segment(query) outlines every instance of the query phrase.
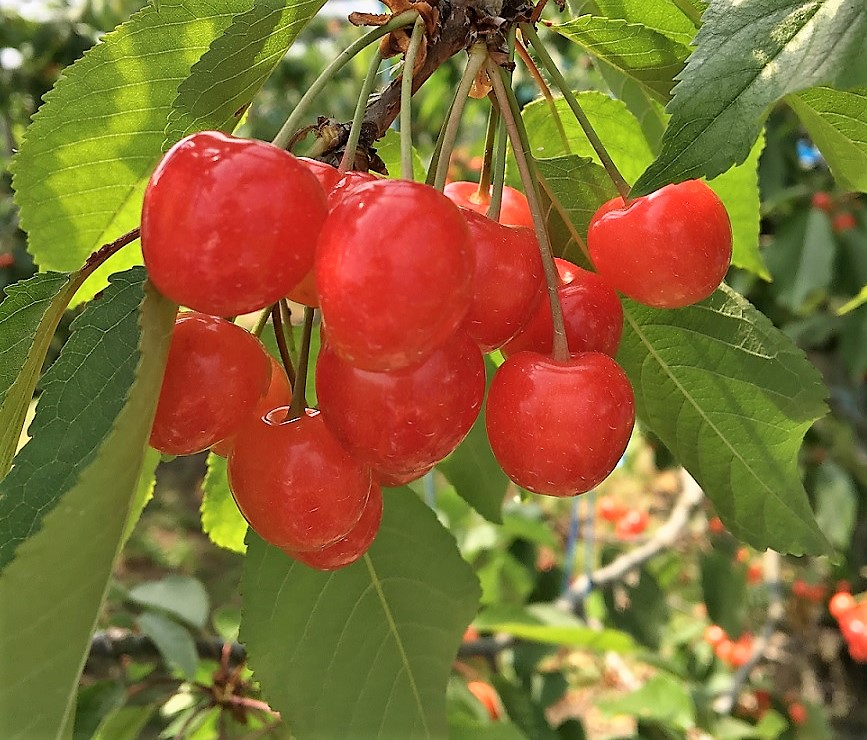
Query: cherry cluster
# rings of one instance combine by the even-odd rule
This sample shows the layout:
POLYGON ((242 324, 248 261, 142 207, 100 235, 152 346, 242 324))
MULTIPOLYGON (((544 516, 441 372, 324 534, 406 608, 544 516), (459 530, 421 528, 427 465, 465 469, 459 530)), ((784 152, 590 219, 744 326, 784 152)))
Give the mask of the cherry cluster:
POLYGON ((855 661, 861 663, 867 663, 867 600, 858 601, 849 591, 839 591, 831 597, 828 605, 829 611, 837 621, 841 632, 846 642, 851 658, 855 661))
POLYGON ((723 662, 734 668, 738 668, 746 664, 752 656, 754 638, 751 633, 744 633, 733 641, 720 625, 712 624, 707 627, 704 633, 704 640, 713 647, 715 655, 723 662))
POLYGON ((375 537, 382 514, 381 486, 398 486, 422 476, 457 447, 479 415, 486 391, 483 354, 499 349, 506 359, 494 375, 486 403, 487 432, 494 455, 511 480, 536 493, 568 497, 592 489, 611 473, 626 448, 634 423, 634 395, 624 372, 615 361, 624 315, 615 289, 652 306, 683 306, 709 295, 722 280, 731 251, 731 233, 725 209, 708 187, 693 180, 626 203, 617 198, 602 206, 591 223, 588 246, 599 275, 558 258, 559 294, 569 355, 560 358, 554 350, 552 308, 546 292, 542 259, 527 202, 519 192, 507 188, 499 222, 486 217, 476 186, 453 182, 444 194, 425 184, 339 170, 261 142, 204 131, 181 140, 166 155, 147 184, 142 215, 142 250, 152 283, 166 296, 191 310, 178 316, 151 439, 152 446, 168 454, 188 454, 209 448, 228 457, 229 484, 241 511, 258 535, 307 564, 326 570, 358 559, 375 537), (301 377, 293 397, 286 371, 268 356, 258 339, 226 319, 270 307, 287 297, 321 311, 321 349, 315 369, 318 409, 305 407, 301 377))
POLYGON ((621 540, 632 540, 642 534, 648 526, 650 517, 647 511, 628 507, 622 502, 609 495, 600 498, 597 507, 600 518, 607 522, 614 524, 616 537, 621 540))

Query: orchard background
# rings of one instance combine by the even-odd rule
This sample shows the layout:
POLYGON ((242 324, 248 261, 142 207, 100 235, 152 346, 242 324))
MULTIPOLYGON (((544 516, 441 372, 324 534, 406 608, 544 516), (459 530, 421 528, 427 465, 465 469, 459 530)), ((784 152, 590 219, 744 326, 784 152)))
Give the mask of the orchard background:
MULTIPOLYGON (((480 427, 432 474, 402 490, 387 491, 383 529, 365 561, 330 575, 305 569, 249 535, 227 492, 224 463, 211 455, 163 461, 146 444, 174 307, 145 291, 135 245, 120 252, 82 284, 87 256, 138 225, 144 184, 166 147, 191 131, 216 127, 269 141, 323 68, 364 32, 344 21, 355 5, 319 2, 159 0, 144 8, 123 1, 0 5, 0 119, 3 165, 0 231, 0 469, 0 738, 268 737, 327 738, 858 738, 867 735, 867 666, 852 659, 827 602, 838 589, 864 592, 867 556, 867 305, 867 235, 862 195, 867 181, 867 12, 857 0, 803 2, 674 0, 573 2, 563 13, 547 8, 538 30, 625 178, 643 193, 684 178, 706 177, 725 202, 734 228, 734 256, 726 287, 696 307, 661 312, 630 304, 620 356, 636 389, 639 423, 621 466, 598 490, 573 500, 547 499, 518 491, 496 467, 480 427), (733 641, 725 651, 709 626, 719 625, 733 641), (639 524, 615 526, 618 510, 636 518, 639 524)), ((614 190, 562 98, 553 116, 529 70, 518 60, 513 80, 540 174, 554 250, 578 260, 589 217, 614 190)), ((414 97, 412 133, 417 180, 423 178, 464 64, 462 54, 445 60, 414 97)), ((455 180, 478 177, 486 124, 484 101, 468 101, 449 171, 455 180)), ((350 121, 369 59, 365 51, 332 80, 309 113, 350 121)), ((376 149, 393 175, 399 172, 399 135, 390 129, 376 149)), ((453 2, 448 7, 509 16, 515 7, 453 2)), ((520 185, 511 162, 506 181, 520 185)))

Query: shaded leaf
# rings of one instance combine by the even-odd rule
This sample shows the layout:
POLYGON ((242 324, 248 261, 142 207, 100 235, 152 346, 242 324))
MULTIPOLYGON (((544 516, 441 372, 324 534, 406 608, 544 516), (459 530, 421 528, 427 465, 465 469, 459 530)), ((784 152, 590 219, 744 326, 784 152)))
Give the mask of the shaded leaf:
POLYGON ((816 515, 819 526, 827 537, 836 547, 844 549, 849 547, 856 522, 859 496, 851 477, 845 470, 832 461, 826 461, 818 469, 815 482, 816 515))
POLYGON ((203 530, 214 544, 238 553, 246 552, 245 536, 249 526, 237 507, 228 484, 226 459, 212 453, 207 457, 207 473, 203 485, 203 497, 200 509, 203 530))
MULTIPOLYGON (((463 498, 480 514, 493 523, 502 523, 502 507, 509 481, 496 460, 490 447, 485 426, 485 412, 483 406, 469 434, 453 453, 437 467, 454 487, 458 494, 463 498)), ((490 359, 485 357, 485 367, 489 384, 496 368, 490 359)))
POLYGON ((8 472, 45 357, 58 324, 79 283, 64 273, 40 273, 29 279, 6 287, 6 297, 0 304, 0 480, 8 472))
POLYGON ((361 737, 370 738, 432 738, 446 735, 445 687, 464 629, 476 612, 480 588, 468 565, 460 558, 453 538, 438 522, 434 513, 408 489, 386 491, 382 527, 371 549, 361 561, 333 573, 318 572, 294 561, 250 532, 242 588, 245 598, 241 631, 253 668, 269 704, 291 719, 293 733, 305 738, 361 737))
POLYGON ((812 423, 826 413, 824 388, 818 372, 807 361, 802 352, 742 297, 724 286, 708 299, 688 308, 670 311, 651 309, 625 299, 624 336, 618 356, 635 389, 637 410, 644 424, 653 431, 691 473, 712 500, 728 531, 759 550, 770 548, 795 554, 828 552, 829 545, 816 524, 798 473, 796 458, 803 436, 812 423))
POLYGON ((686 65, 667 110, 673 116, 665 134, 661 154, 634 185, 633 195, 645 195, 669 183, 703 176, 712 178, 745 160, 757 138, 768 106, 787 94, 829 81, 851 61, 866 51, 867 8, 861 0, 841 0, 831 3, 814 0, 782 0, 772 3, 761 0, 744 0, 735 4, 727 0, 712 0, 695 39, 695 48, 686 65))
POLYGON ((645 93, 664 104, 669 100, 675 77, 683 68, 683 64, 690 52, 689 48, 654 30, 643 25, 628 23, 624 20, 585 15, 552 27, 552 29, 580 46, 588 53, 600 59, 638 84, 645 93))
POLYGON ((210 47, 192 67, 189 75, 178 88, 166 129, 168 142, 172 143, 191 133, 202 130, 218 130, 231 131, 237 126, 244 111, 299 34, 324 4, 326 0, 257 0, 249 9, 234 16, 225 31, 214 39, 210 47))
POLYGON ((713 550, 703 554, 700 561, 702 594, 710 621, 722 627, 729 635, 738 636, 741 632, 746 609, 746 575, 743 567, 736 566, 729 554, 713 550))
POLYGON ((837 90, 827 87, 817 87, 788 97, 787 102, 795 111, 825 158, 838 184, 845 190, 867 192, 867 88, 863 87, 847 90, 837 90))
POLYGON ((526 691, 499 674, 494 674, 491 678, 491 682, 496 689, 501 699, 509 717, 521 731, 534 740, 558 740, 557 734, 549 724, 545 716, 544 709, 532 699, 526 691))
POLYGON ((141 606, 164 611, 193 626, 201 629, 207 621, 210 606, 208 596, 202 584, 198 579, 187 576, 172 574, 158 581, 143 582, 130 589, 127 595, 129 599, 141 606))
POLYGON ((143 706, 126 706, 119 709, 109 715, 99 728, 91 740, 136 740, 141 737, 142 732, 155 711, 155 705, 145 705, 143 706))
MULTIPOLYGON (((0 640, 0 735, 7 740, 58 736, 63 727, 70 727, 79 675, 90 646, 90 640, 107 587, 141 471, 168 348, 176 307, 149 289, 142 290, 144 274, 140 269, 116 276, 102 300, 84 313, 80 322, 99 324, 92 314, 115 318, 112 333, 116 354, 134 357, 128 389, 114 389, 125 402, 112 420, 111 430, 83 467, 78 459, 66 462, 68 485, 58 503, 40 519, 40 528, 18 547, 15 558, 0 575, 0 601, 3 605, 3 629, 0 640), (125 320, 130 310, 140 317, 140 322, 125 320)), ((95 367, 94 376, 99 383, 106 382, 105 368, 95 367)), ((41 432, 27 446, 43 445, 41 432)), ((86 395, 91 385, 85 382, 78 392, 86 395)), ((43 459, 52 453, 43 447, 43 459)), ((39 472, 38 467, 30 471, 35 478, 39 472)), ((81 429, 75 436, 88 437, 81 429)), ((98 411, 108 413, 101 403, 98 411)), ((123 359, 111 358, 125 366, 123 359)))
POLYGON ((653 719, 686 731, 695 726, 695 705, 684 682, 662 673, 649 679, 641 688, 622 698, 601 701, 598 705, 607 715, 624 714, 643 719, 653 719))
MULTIPOLYGON (((185 78, 194 63, 242 7, 230 0, 162 0, 158 11, 150 4, 101 40, 63 74, 34 117, 13 166, 16 201, 20 209, 21 226, 28 233, 28 248, 41 270, 74 270, 96 249, 139 224, 143 189, 162 152, 165 124, 179 83, 185 78)), ((140 262, 140 249, 130 246, 109 260, 78 294, 81 299, 89 298, 102 288, 107 274, 140 262)))
POLYGON ((527 740, 527 736, 515 724, 504 722, 476 722, 462 717, 449 722, 448 733, 449 740, 527 740))
POLYGON ((166 616, 155 612, 147 611, 137 617, 136 623, 142 633, 151 639, 168 666, 179 669, 187 679, 192 680, 195 676, 198 663, 198 657, 194 640, 189 631, 184 627, 166 616))

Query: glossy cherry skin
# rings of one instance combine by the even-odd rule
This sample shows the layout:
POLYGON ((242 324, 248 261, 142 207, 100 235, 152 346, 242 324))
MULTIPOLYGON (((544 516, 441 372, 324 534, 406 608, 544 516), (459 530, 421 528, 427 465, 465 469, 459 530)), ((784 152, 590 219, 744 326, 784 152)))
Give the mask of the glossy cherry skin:
POLYGON ((390 473, 379 470, 373 470, 374 480, 384 487, 398 487, 403 486, 422 477, 432 470, 436 463, 433 463, 422 468, 398 473, 390 473))
POLYGON ((165 454, 184 455, 199 452, 236 432, 266 392, 270 382, 271 366, 266 350, 256 337, 226 320, 194 312, 184 312, 176 318, 150 441, 151 446, 165 454))
POLYGON ((693 304, 711 295, 725 277, 732 255, 732 235, 729 217, 722 202, 709 186, 697 179, 669 185, 649 195, 637 198, 624 207, 622 198, 618 197, 602 205, 594 215, 589 226, 587 242, 593 264, 601 276, 614 288, 640 303, 657 308, 678 308, 693 304))
POLYGON ((305 157, 299 157, 298 161, 310 171, 316 178, 322 187, 323 190, 327 195, 344 176, 338 169, 326 163, 313 159, 305 157))
POLYGON ((506 474, 517 484, 533 492, 556 496, 570 496, 585 492, 596 486, 612 472, 626 448, 634 423, 634 395, 626 375, 613 359, 601 353, 585 353, 561 362, 537 353, 524 352, 509 357, 496 373, 490 388, 486 405, 486 425, 492 451, 506 474))
MULTIPOLYGON (((502 197, 500 214, 498 220, 502 225, 521 226, 535 228, 526 197, 522 192, 504 184, 502 197)), ((454 181, 446 185, 443 193, 459 206, 472 210, 486 216, 490 201, 490 196, 479 199, 478 194, 478 183, 463 181, 454 181)))
POLYGON ((317 249, 316 274, 322 317, 332 350, 351 365, 370 371, 394 370, 418 362, 445 343, 459 326, 470 307, 473 255, 467 223, 455 205, 433 188, 416 182, 383 180, 362 184, 343 197, 327 218, 317 249))
POLYGON ((387 483, 393 485, 409 474, 413 480, 452 451, 468 433, 480 410, 485 390, 485 373, 482 355, 472 340, 459 331, 445 344, 419 363, 386 373, 361 370, 341 360, 327 343, 320 352, 316 370, 317 397, 326 424, 351 454, 371 467, 375 476, 384 475, 387 483))
MULTIPOLYGON (((623 325, 623 315, 621 302, 615 291, 599 276, 560 258, 554 258, 561 284, 558 290, 562 307, 568 347, 572 356, 585 352, 592 351, 615 356, 620 343, 623 325)), ((519 334, 501 349, 506 357, 521 351, 531 351, 550 355, 553 347, 553 326, 550 303, 546 292, 537 305, 531 317, 519 334)))
POLYGON ((483 352, 490 352, 500 347, 517 334, 526 323, 542 297, 544 280, 538 242, 532 229, 504 226, 472 210, 461 209, 470 231, 472 245, 475 250, 475 268, 472 283, 472 299, 469 311, 462 324, 462 328, 479 346, 483 352))
POLYGON ((149 276, 160 292, 177 303, 213 315, 232 316, 258 310, 285 296, 312 267, 316 242, 327 213, 325 193, 314 175, 290 153, 264 142, 234 138, 218 132, 201 132, 182 139, 168 151, 151 177, 145 192, 142 215, 142 251, 149 276))
MULTIPOLYGON (((259 417, 280 406, 287 406, 291 403, 292 390, 284 368, 275 358, 269 357, 271 365, 271 380, 267 391, 255 407, 252 416, 259 417)), ((234 444, 234 433, 211 447, 212 452, 223 457, 228 457, 234 444)))
POLYGON ((332 571, 349 565, 361 558, 373 542, 379 530, 383 509, 383 499, 381 490, 378 484, 374 483, 371 488, 368 500, 360 519, 348 534, 336 542, 320 550, 304 552, 286 550, 287 554, 313 568, 324 571, 332 571))
POLYGON ((287 408, 281 407, 244 426, 238 434, 228 464, 229 484, 241 512, 258 535, 277 547, 299 551, 317 550, 332 544, 346 535, 359 520, 367 502, 371 486, 371 472, 350 456, 328 430, 319 412, 310 408, 299 419, 287 420, 287 408))

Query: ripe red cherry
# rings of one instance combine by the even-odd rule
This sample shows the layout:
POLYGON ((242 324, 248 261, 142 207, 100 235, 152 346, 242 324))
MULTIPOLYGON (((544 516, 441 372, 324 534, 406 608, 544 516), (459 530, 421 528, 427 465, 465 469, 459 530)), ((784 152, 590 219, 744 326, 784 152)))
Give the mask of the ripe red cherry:
POLYGON ((525 325, 533 310, 542 297, 544 280, 538 242, 533 231, 529 228, 504 226, 474 211, 461 209, 470 230, 471 242, 475 250, 475 269, 472 284, 472 300, 469 311, 461 326, 484 352, 490 352, 506 343, 525 325))
POLYGON ((165 454, 184 455, 202 451, 219 441, 234 434, 254 409, 266 391, 270 382, 271 366, 268 355, 258 339, 239 327, 222 319, 193 312, 179 314, 176 319, 150 440, 151 446, 165 454))
MULTIPOLYGON (((600 352, 613 357, 617 352, 622 334, 623 316, 621 303, 615 291, 599 276, 560 258, 554 258, 562 285, 558 288, 563 314, 568 347, 573 356, 587 351, 600 352)), ((526 326, 501 349, 506 357, 521 351, 530 351, 542 354, 551 354, 553 346, 553 325, 550 304, 546 293, 539 302, 526 326)))
POLYGON ((323 320, 332 349, 347 362, 359 368, 375 371, 393 370, 420 361, 452 336, 470 307, 473 255, 467 223, 455 205, 433 188, 413 181, 381 181, 362 184, 343 197, 327 218, 317 249, 316 278, 323 320))
POLYGON ((728 638, 726 631, 720 626, 715 624, 711 624, 705 629, 704 636, 704 641, 712 646, 716 646, 728 638))
POLYGON ((628 510, 617 522, 615 526, 615 535, 620 539, 629 540, 639 535, 645 531, 649 522, 649 516, 646 511, 632 510, 628 510))
POLYGON ((374 480, 382 486, 387 487, 399 487, 419 479, 432 470, 436 463, 433 463, 422 468, 398 473, 391 473, 379 470, 372 470, 373 474, 374 480))
POLYGON ((370 472, 347 453, 328 430, 317 410, 309 409, 298 419, 287 420, 287 408, 281 407, 243 426, 237 437, 228 465, 229 484, 239 508, 253 529, 264 539, 277 547, 299 551, 317 550, 332 544, 348 534, 359 520, 367 502, 371 486, 370 472))
POLYGON ((626 514, 627 510, 625 505, 610 496, 603 496, 598 503, 598 511, 599 515, 602 519, 611 523, 615 523, 626 514))
POLYGON ((856 227, 857 223, 853 214, 847 211, 842 211, 836 214, 835 214, 832 220, 832 227, 834 231, 839 233, 854 229, 856 227))
POLYGON ((510 356, 498 370, 490 388, 486 406, 486 424, 492 451, 505 472, 517 484, 533 492, 557 496, 570 496, 590 490, 611 473, 625 450, 634 424, 634 395, 626 375, 613 359, 600 353, 585 353, 564 362, 535 353, 525 352, 510 356))
POLYGON ((320 550, 305 552, 286 550, 287 554, 313 568, 324 571, 332 571, 349 565, 361 558, 373 542, 379 530, 383 509, 383 499, 380 487, 374 483, 371 488, 368 500, 360 519, 347 535, 330 545, 320 550))
POLYGON ((234 138, 218 132, 201 132, 182 139, 169 150, 151 177, 145 193, 142 214, 142 251, 149 275, 160 292, 177 303, 213 315, 232 316, 258 310, 286 295, 312 267, 315 245, 327 212, 325 194, 313 174, 291 154, 264 142, 234 138))
POLYGON ((450 453, 468 433, 480 410, 485 388, 484 363, 479 349, 469 337, 459 331, 424 360, 408 367, 386 373, 361 370, 341 360, 330 346, 331 333, 329 329, 328 342, 320 351, 316 371, 317 397, 326 425, 352 455, 373 468, 375 475, 383 475, 390 486, 408 475, 414 479, 450 453))
POLYGON ((489 684, 482 681, 475 680, 467 682, 467 688, 486 709, 491 720, 495 721, 499 720, 502 715, 501 705, 499 697, 494 688, 489 684))
POLYGON ((316 178, 322 187, 323 191, 327 194, 334 188, 344 175, 338 169, 326 163, 313 159, 305 157, 299 157, 298 161, 306 167, 316 178))
POLYGON ((602 205, 593 216, 589 228, 587 242, 592 260, 599 274, 616 289, 638 302, 657 308, 676 308, 690 305, 707 297, 719 286, 729 266, 732 250, 732 233, 727 211, 718 196, 703 181, 691 180, 665 187, 647 196, 637 198, 624 207, 622 198, 618 197, 602 205))
POLYGON ((814 193, 811 200, 812 207, 829 213, 832 210, 834 203, 832 196, 826 192, 823 191, 819 191, 814 193))
POLYGON ((807 711, 801 702, 794 702, 788 706, 788 714, 793 724, 800 726, 804 724, 807 721, 808 715, 807 711))
POLYGON ((845 592, 836 592, 831 598, 828 605, 828 609, 832 616, 839 620, 848 612, 854 608, 857 603, 851 593, 845 592))
POLYGON ((358 171, 349 171, 342 174, 338 180, 327 192, 327 197, 329 209, 332 210, 340 203, 345 196, 351 193, 361 185, 371 182, 375 182, 379 180, 376 176, 370 173, 358 171))
MULTIPOLYGON (((291 401, 292 389, 283 366, 272 357, 270 357, 271 369, 271 380, 267 391, 256 406, 253 412, 253 416, 260 417, 277 407, 289 405, 291 401)), ((235 434, 210 447, 212 452, 223 457, 228 457, 233 447, 235 434)))
MULTIPOLYGON (((500 215, 498 220, 502 225, 534 227, 533 221, 526 197, 522 192, 508 186, 503 186, 500 215)), ((478 198, 478 183, 462 181, 456 181, 446 184, 443 193, 459 206, 466 208, 485 215, 490 203, 490 196, 478 198)))

